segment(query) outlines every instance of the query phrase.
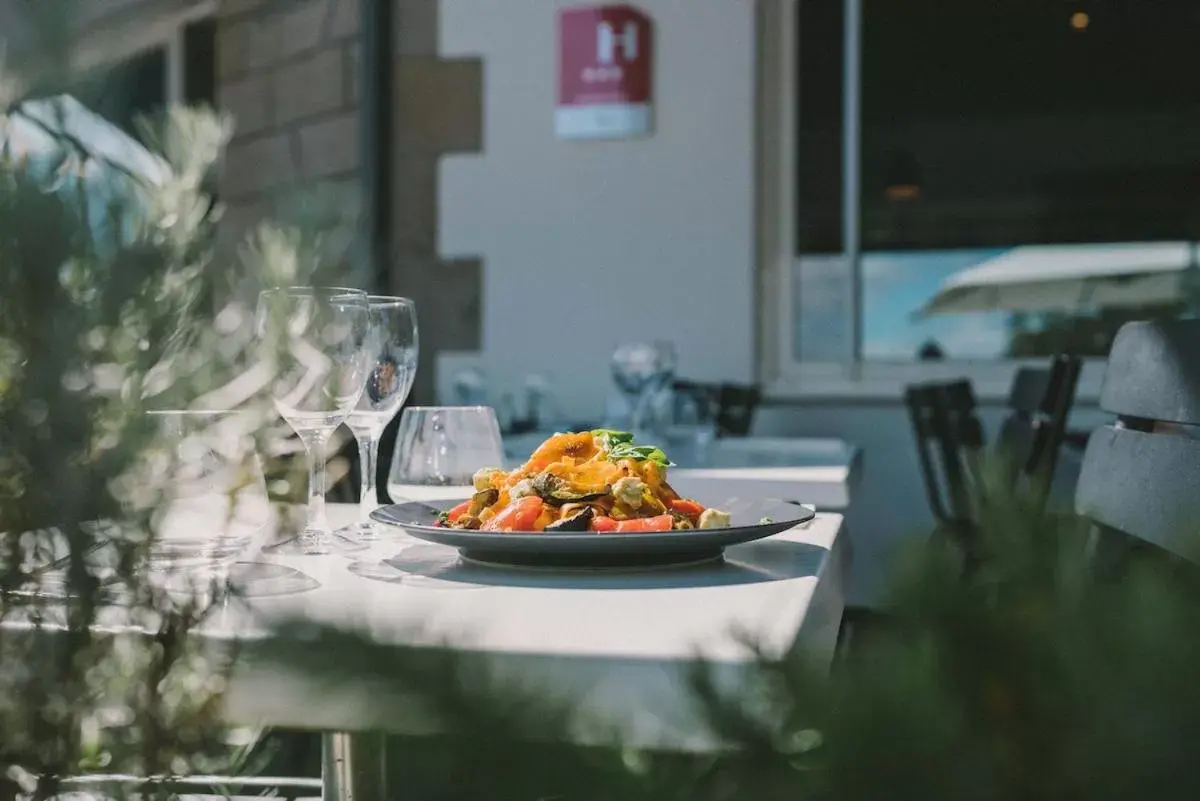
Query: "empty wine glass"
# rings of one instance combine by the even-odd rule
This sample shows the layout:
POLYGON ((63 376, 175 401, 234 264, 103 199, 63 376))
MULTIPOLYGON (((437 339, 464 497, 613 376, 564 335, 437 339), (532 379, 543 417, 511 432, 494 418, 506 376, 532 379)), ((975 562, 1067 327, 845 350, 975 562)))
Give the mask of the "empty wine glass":
POLYGON ((291 287, 267 290, 260 293, 256 315, 257 331, 273 371, 268 390, 276 409, 301 439, 309 459, 308 518, 298 539, 278 545, 272 549, 310 554, 360 549, 367 546, 343 538, 334 543, 325 515, 325 469, 327 444, 333 432, 345 421, 366 387, 370 307, 366 293, 355 289, 291 287))
MULTIPOLYGON (((86 523, 81 527, 95 538, 83 554, 90 574, 99 581, 106 601, 118 602, 128 598, 128 587, 119 581, 121 563, 128 557, 127 543, 148 541, 145 564, 155 584, 192 594, 236 584, 241 592, 246 589, 245 571, 234 570, 236 561, 271 523, 271 509, 254 436, 262 419, 260 414, 244 411, 155 410, 148 412, 154 433, 144 453, 143 473, 133 480, 141 499, 133 505, 151 507, 147 518, 136 515, 86 523)), ((64 599, 78 596, 69 576, 70 546, 57 531, 37 532, 47 561, 30 566, 30 580, 16 594, 45 599, 64 599)))
POLYGON ((660 388, 669 388, 671 383, 675 376, 678 362, 676 349, 673 342, 665 340, 655 341, 654 346, 658 355, 655 374, 653 380, 654 384, 660 388))
POLYGON ((169 493, 154 522, 154 538, 149 555, 149 567, 168 573, 202 573, 225 579, 231 565, 270 521, 270 507, 261 463, 255 447, 254 434, 261 416, 247 412, 182 411, 153 411, 148 413, 156 420, 173 458, 167 477, 169 493))
POLYGON ((677 363, 676 349, 672 342, 661 340, 654 343, 656 354, 654 373, 635 408, 635 428, 645 429, 646 433, 655 437, 663 436, 673 417, 674 393, 672 383, 676 373, 677 363))
POLYGON ((649 401, 663 375, 664 353, 658 345, 646 343, 628 343, 620 346, 614 352, 611 363, 612 375, 617 386, 626 396, 629 412, 629 426, 635 433, 645 428, 646 418, 649 412, 649 401))
POLYGON ((504 468, 504 452, 500 430, 494 411, 489 406, 468 407, 409 407, 402 414, 388 486, 390 496, 397 501, 426 501, 463 499, 474 493, 473 478, 476 471, 486 467, 504 468))
POLYGON ((611 358, 611 372, 615 385, 625 397, 628 414, 628 425, 635 428, 638 421, 639 407, 643 394, 653 381, 658 368, 658 351, 653 345, 646 343, 626 343, 617 347, 611 358))
POLYGON ((368 296, 370 310, 369 367, 365 389, 355 409, 350 412, 346 422, 354 434, 358 445, 361 472, 360 521, 338 531, 342 534, 363 541, 376 540, 379 534, 368 516, 377 505, 376 468, 379 441, 384 429, 402 405, 411 389, 416 374, 418 353, 418 331, 415 304, 407 298, 387 296, 368 296))

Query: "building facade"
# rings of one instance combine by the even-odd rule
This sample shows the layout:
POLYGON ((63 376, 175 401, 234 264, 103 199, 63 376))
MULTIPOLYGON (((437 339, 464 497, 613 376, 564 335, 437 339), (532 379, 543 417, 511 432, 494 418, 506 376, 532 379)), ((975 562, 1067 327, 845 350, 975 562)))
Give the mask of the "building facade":
MULTIPOLYGON (((1184 299, 1124 308, 1003 310, 953 316, 921 315, 944 282, 974 265, 1025 246, 1056 248, 1069 258, 1078 245, 1180 241, 1200 255, 1199 159, 1185 122, 1200 117, 1200 92, 1187 56, 1200 27, 1200 12, 1190 0, 1162 0, 1149 15, 1137 4, 1025 4, 1018 9, 984 0, 945 5, 934 0, 641 0, 634 5, 653 20, 652 131, 646 136, 615 141, 582 141, 555 136, 559 10, 582 3, 551 0, 108 0, 79 4, 77 60, 85 67, 118 64, 158 48, 163 99, 211 98, 238 119, 220 189, 235 230, 260 218, 295 181, 317 181, 345 191, 347 211, 369 219, 383 286, 419 302, 422 358, 417 400, 449 399, 452 376, 469 365, 485 372, 494 396, 520 393, 527 375, 543 376, 565 418, 594 420, 611 388, 608 357, 623 340, 672 340, 682 376, 698 380, 759 382, 772 402, 757 418, 761 432, 842 437, 863 447, 867 460, 849 523, 860 539, 859 565, 883 566, 889 546, 929 522, 901 395, 906 382, 968 375, 995 420, 1019 358, 1040 360, 1066 343, 1098 356, 1123 318, 1179 313, 1184 299)), ((1078 426, 1092 416, 1103 365, 1085 366, 1078 426)), ((0 31, 16 30, 11 9, 25 0, 0 0, 0 31)))

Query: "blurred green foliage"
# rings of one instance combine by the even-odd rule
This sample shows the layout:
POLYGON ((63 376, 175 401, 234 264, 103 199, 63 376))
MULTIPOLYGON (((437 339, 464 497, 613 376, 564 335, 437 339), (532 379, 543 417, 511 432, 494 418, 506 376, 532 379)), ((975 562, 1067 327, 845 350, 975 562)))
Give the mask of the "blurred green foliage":
MULTIPOLYGON (((379 651, 365 635, 295 624, 271 658, 343 689, 385 685, 416 699, 439 724, 438 735, 396 737, 389 749, 397 793, 420 799, 737 800, 996 799, 1192 799, 1200 796, 1193 749, 1200 739, 1200 593, 1190 565, 1117 546, 1115 561, 1094 559, 1086 521, 1036 510, 1019 498, 991 497, 978 530, 979 567, 966 573, 956 542, 934 538, 896 558, 897 573, 883 625, 856 633, 851 650, 826 673, 797 656, 759 659, 747 685, 734 693, 719 688, 706 664, 694 665, 692 689, 713 733, 729 748, 706 756, 636 750, 617 742, 577 748, 568 741, 581 713, 571 698, 548 698, 543 688, 500 682, 482 666, 442 649, 379 651)), ((222 251, 216 227, 222 210, 203 189, 229 135, 229 123, 210 113, 175 109, 148 138, 172 167, 172 179, 154 186, 111 173, 101 209, 85 188, 82 168, 96 157, 70 141, 50 163, 0 157, 0 797, 55 795, 69 776, 101 770, 148 776, 252 768, 246 741, 231 749, 217 714, 231 656, 205 651, 191 634, 212 611, 204 597, 182 603, 144 579, 154 515, 170 482, 170 454, 144 413, 149 405, 179 406, 220 388, 244 369, 253 343, 249 299, 263 284, 337 281, 348 270, 349 231, 328 229, 328 200, 303 198, 293 227, 261 226, 238 249, 222 251), (98 633, 116 584, 122 588, 121 614, 143 631, 134 637, 98 633), (111 546, 116 558, 100 566, 92 557, 99 545, 111 546), (106 517, 127 523, 116 531, 87 525, 106 517), (44 580, 53 572, 66 577, 53 593, 44 580)), ((277 427, 264 424, 261 447, 268 455, 287 453, 277 427)), ((20 94, 6 89, 5 110, 20 94)))
POLYGON ((298 621, 294 649, 278 653, 281 661, 306 667, 342 689, 377 680, 426 702, 425 713, 438 722, 438 735, 395 737, 389 745, 392 782, 421 799, 797 799, 861 801, 868 799, 1062 799, 1195 798, 1200 791, 1192 750, 1200 735, 1200 588, 1190 564, 1134 547, 1114 532, 1101 538, 1117 558, 1096 559, 1091 526, 1071 515, 1039 512, 1022 498, 992 497, 977 534, 982 561, 968 573, 958 543, 933 538, 896 557, 896 577, 882 624, 860 631, 830 671, 816 670, 799 655, 773 660, 760 655, 748 683, 735 692, 719 689, 709 666, 695 664, 692 689, 713 733, 730 748, 703 756, 632 750, 617 742, 580 748, 567 746, 581 714, 570 698, 547 698, 539 688, 496 681, 482 665, 448 651, 418 650, 381 655, 368 639, 343 631, 316 631, 298 621))

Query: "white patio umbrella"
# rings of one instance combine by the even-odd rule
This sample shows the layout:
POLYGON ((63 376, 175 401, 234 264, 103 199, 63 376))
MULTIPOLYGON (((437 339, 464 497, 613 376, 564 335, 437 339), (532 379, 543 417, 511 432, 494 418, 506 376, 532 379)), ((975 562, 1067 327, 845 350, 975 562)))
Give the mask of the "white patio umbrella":
MULTIPOLYGON (((106 232, 111 221, 108 211, 110 201, 138 198, 137 185, 162 186, 171 176, 171 169, 166 161, 150 152, 139 142, 68 94, 54 97, 24 101, 0 116, 0 157, 27 159, 31 169, 45 171, 39 178, 58 191, 73 191, 78 185, 87 196, 86 212, 91 229, 98 234, 106 232), (68 180, 73 174, 82 180, 68 180)), ((126 219, 121 234, 127 236, 131 231, 132 220, 126 219)))
POLYGON ((1197 268, 1197 245, 1187 242, 1164 242, 1156 243, 1082 245, 1078 246, 1021 246, 950 276, 919 312, 918 316, 1006 310, 1019 311, 1074 311, 1084 308, 1114 307, 1172 302, 1188 299, 1197 268))
POLYGON ((164 160, 151 153, 137 141, 69 95, 60 95, 55 97, 24 101, 0 117, 0 151, 12 157, 36 160, 40 157, 55 160, 65 155, 77 155, 83 159, 82 172, 86 179, 102 179, 107 168, 114 168, 130 176, 155 185, 161 184, 170 176, 170 168, 164 160), (72 146, 78 153, 69 152, 72 146))

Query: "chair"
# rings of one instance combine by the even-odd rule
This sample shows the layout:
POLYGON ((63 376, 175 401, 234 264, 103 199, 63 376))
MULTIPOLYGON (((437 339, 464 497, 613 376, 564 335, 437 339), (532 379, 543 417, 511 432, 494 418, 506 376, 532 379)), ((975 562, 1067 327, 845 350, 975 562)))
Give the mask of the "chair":
POLYGON ((917 439, 918 454, 931 510, 939 523, 960 526, 976 517, 974 505, 986 499, 983 458, 990 455, 1000 470, 1000 488, 1007 496, 1026 489, 1039 509, 1044 508, 1074 399, 1081 363, 1078 357, 1058 356, 1048 368, 1021 368, 1014 377, 1007 404, 1009 411, 990 447, 987 443, 972 386, 966 379, 943 383, 922 384, 911 387, 905 397, 917 439), (940 454, 941 476, 934 470, 930 450, 940 454), (943 501, 940 487, 944 487, 947 496, 943 501))
POLYGON ((1200 551, 1192 541, 1200 523, 1200 437, 1200 347, 1200 320, 1127 324, 1119 330, 1111 349, 1100 401, 1101 408, 1118 416, 1115 422, 1095 430, 1089 438, 1076 490, 1075 510, 1096 524, 1089 547, 1093 553, 1106 542, 1127 550, 1140 544, 1200 564, 1200 551))
POLYGON ((755 414, 761 399, 761 392, 758 386, 731 384, 721 384, 717 392, 716 432, 718 437, 744 437, 750 434, 755 414))
MULTIPOLYGON (((972 425, 974 398, 969 381, 961 380, 947 383, 932 382, 908 386, 905 391, 905 403, 914 432, 919 466, 924 482, 928 502, 936 523, 936 536, 948 536, 961 547, 965 555, 970 555, 974 517, 970 505, 963 435, 970 441, 976 427, 972 425)), ((844 610, 838 635, 837 652, 841 656, 848 652, 859 631, 886 627, 889 622, 888 611, 868 606, 847 606, 844 610)))
POLYGON ((931 512, 938 524, 956 530, 968 525, 973 518, 969 503, 967 473, 964 460, 967 445, 973 441, 967 435, 973 430, 974 398, 969 382, 962 380, 949 383, 929 383, 910 386, 905 391, 905 402, 914 432, 919 464, 931 512))
POLYGON ((675 407, 672 411, 673 415, 678 418, 688 411, 704 410, 701 414, 706 420, 708 414, 715 417, 718 406, 720 385, 704 383, 680 379, 676 379, 671 382, 671 389, 675 399, 675 407), (693 410, 686 410, 688 404, 694 406, 693 410))
POLYGON ((721 384, 704 383, 685 380, 674 380, 671 385, 672 390, 678 398, 687 398, 699 408, 710 410, 714 418, 717 437, 743 437, 749 435, 757 408, 761 400, 761 390, 756 386, 727 383, 721 384))
POLYGON ((1060 452, 1066 440, 1068 419, 1073 406, 1081 364, 1079 357, 1059 356, 1054 358, 1049 368, 1023 368, 1017 371, 1010 392, 1008 406, 1011 411, 999 430, 995 450, 1007 489, 1016 490, 1023 481, 1039 508, 1044 508, 1060 452))

